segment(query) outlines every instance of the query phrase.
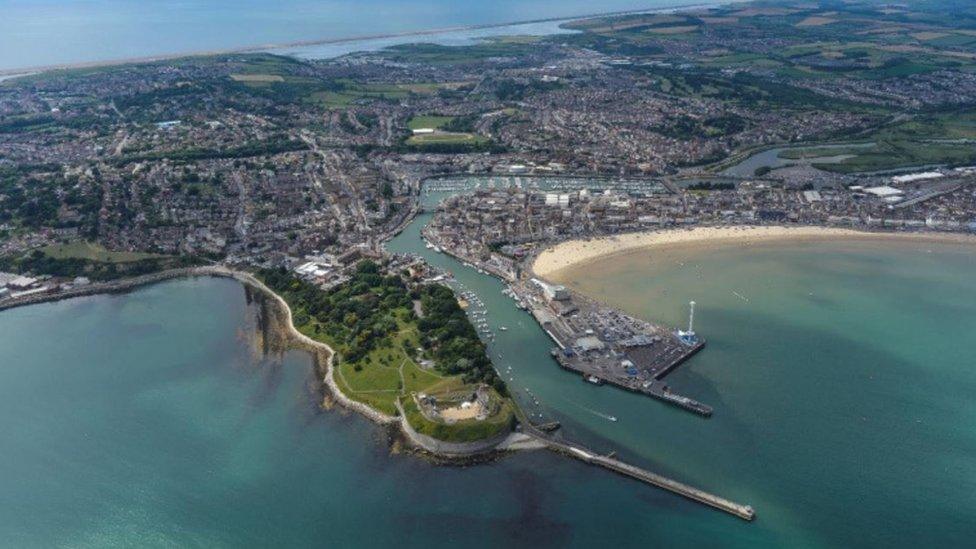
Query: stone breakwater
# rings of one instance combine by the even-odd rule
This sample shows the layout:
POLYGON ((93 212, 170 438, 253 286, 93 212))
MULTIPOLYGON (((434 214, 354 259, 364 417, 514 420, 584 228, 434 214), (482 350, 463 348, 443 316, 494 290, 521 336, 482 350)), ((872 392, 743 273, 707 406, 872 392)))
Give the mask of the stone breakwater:
POLYGON ((8 299, 0 304, 0 310, 77 297, 111 293, 120 293, 139 287, 173 279, 202 276, 228 278, 233 279, 258 292, 270 300, 279 314, 275 316, 275 328, 282 331, 289 343, 310 353, 315 357, 320 376, 325 387, 339 405, 357 413, 380 425, 397 427, 405 440, 413 447, 428 452, 438 458, 456 460, 501 451, 499 447, 507 447, 508 436, 495 437, 489 440, 466 443, 446 443, 418 433, 409 426, 402 414, 396 417, 385 414, 363 403, 350 399, 338 386, 334 377, 334 350, 326 344, 315 340, 298 331, 293 324, 292 311, 284 299, 251 274, 221 266, 206 266, 168 270, 136 277, 103 283, 96 283, 67 290, 27 296, 19 299, 8 299))

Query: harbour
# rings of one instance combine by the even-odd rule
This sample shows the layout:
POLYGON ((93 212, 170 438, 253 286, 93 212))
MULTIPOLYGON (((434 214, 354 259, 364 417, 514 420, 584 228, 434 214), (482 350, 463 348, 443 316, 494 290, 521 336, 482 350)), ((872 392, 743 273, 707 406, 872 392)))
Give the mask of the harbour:
MULTIPOLYGON (((493 283, 489 286, 496 289, 486 291, 482 289, 478 294, 488 297, 496 293, 503 296, 501 303, 511 307, 513 313, 505 314, 504 324, 513 324, 512 318, 525 318, 527 312, 531 314, 535 324, 539 326, 539 333, 551 342, 560 341, 553 330, 543 327, 534 314, 532 298, 528 297, 523 289, 521 293, 514 281, 513 272, 501 265, 476 261, 468 257, 448 258, 444 256, 453 252, 437 244, 432 244, 424 250, 432 251, 435 246, 443 253, 423 253, 426 259, 451 271, 464 286, 470 291, 481 284, 470 277, 484 278, 484 273, 488 273, 504 283, 493 283)), ((708 375, 720 377, 723 384, 730 384, 749 394, 750 390, 740 386, 728 376, 737 371, 743 366, 734 365, 742 360, 729 359, 727 351, 727 337, 722 337, 722 332, 717 332, 719 341, 719 356, 709 359, 709 353, 701 354, 706 358, 696 360, 693 368, 685 369, 677 367, 690 356, 697 356, 695 351, 689 353, 681 360, 676 360, 656 371, 661 377, 672 376, 683 385, 688 383, 690 379, 697 379, 697 375, 691 373, 704 367, 711 373, 708 375), (729 362, 721 366, 717 365, 716 361, 729 362)), ((712 291, 704 292, 707 310, 711 310, 718 306, 725 308, 730 307, 747 307, 754 308, 760 306, 763 301, 759 296, 764 294, 751 285, 737 278, 733 287, 727 289, 725 285, 718 285, 718 292, 725 292, 726 297, 722 298, 712 291), (731 304, 726 299, 734 300, 731 304)), ((672 326, 680 324, 688 320, 687 315, 688 297, 698 298, 698 295, 662 290, 654 292, 654 310, 669 312, 657 318, 672 326), (685 296, 683 302, 674 302, 678 294, 685 296), (667 299, 660 299, 663 295, 667 299)), ((565 409, 565 405, 560 405, 562 398, 549 391, 535 392, 526 387, 517 392, 528 392, 527 399, 520 399, 529 412, 532 422, 550 426, 551 410, 555 408, 565 409)), ((600 399, 604 404, 595 409, 591 406, 586 407, 586 412, 607 427, 592 425, 589 429, 599 433, 618 424, 618 420, 627 424, 632 423, 636 418, 626 414, 603 412, 614 407, 607 403, 623 399, 625 393, 633 393, 641 397, 654 396, 629 390, 625 392, 606 392, 606 399, 600 399)), ((567 272, 552 284, 566 284, 574 296, 585 299, 584 295, 599 295, 602 302, 620 307, 621 299, 628 300, 602 286, 570 284, 578 275, 567 272)), ((665 416, 654 422, 656 432, 655 441, 658 433, 667 433, 666 437, 671 441, 685 437, 674 430, 683 423, 670 416, 665 416)), ((445 188, 434 191, 438 187, 432 187, 430 191, 424 191, 425 205, 429 208, 432 201, 440 199, 452 193, 470 191, 474 186, 469 182, 468 186, 452 184, 450 189, 445 188)), ((702 268, 696 261, 679 255, 676 259, 670 259, 672 252, 666 255, 670 263, 678 266, 677 272, 684 272, 684 269, 694 270, 696 275, 687 277, 687 280, 694 280, 701 284, 702 268)), ((420 228, 432 214, 422 214, 415 227, 407 234, 400 236, 391 246, 398 251, 405 250, 396 243, 420 240, 420 228)), ((555 435, 563 439, 568 436, 572 438, 580 437, 581 433, 572 427, 575 422, 561 415, 556 417, 567 425, 560 430, 558 435, 539 433, 549 439, 553 439, 555 435)), ((576 386, 583 388, 591 387, 599 391, 598 385, 610 383, 603 378, 594 376, 593 381, 585 381, 589 378, 578 371, 574 371, 574 378, 583 382, 575 381, 576 386)), ((508 366, 512 361, 507 356, 502 360, 496 359, 506 373, 506 381, 511 381, 525 383, 517 376, 526 374, 524 369, 520 371, 508 366)), ((635 279, 626 278, 626 286, 620 287, 642 288, 648 272, 644 268, 629 274, 639 277, 635 279)), ((490 349, 493 354, 500 346, 504 346, 510 336, 502 332, 492 332, 490 349)), ((485 299, 483 318, 490 319, 499 314, 497 300, 485 299)), ((683 399, 688 398, 672 393, 667 393, 662 390, 660 394, 661 398, 668 399, 673 408, 682 409, 683 399)), ((728 428, 730 418, 723 418, 721 413, 701 425, 724 425, 725 427, 707 428, 708 431, 728 428)), ((568 445, 573 447, 589 456, 614 456, 614 452, 599 452, 590 450, 585 446, 573 446, 579 443, 569 442, 568 445)), ((688 285, 670 277, 659 282, 662 287, 683 289, 686 293, 688 285)), ((744 518, 746 506, 740 504, 732 503, 725 511, 740 518, 744 518)), ((566 447, 565 451, 567 455, 586 461, 580 453, 566 447)), ((502 185, 514 183, 514 177, 500 178, 493 184, 502 185)), ((743 336, 732 326, 725 327, 731 337, 741 338, 743 336)), ((737 469, 739 473, 751 478, 753 483, 765 484, 743 469, 737 469)), ((548 368, 547 361, 538 357, 535 364, 544 371, 548 368)), ((769 520, 782 520, 782 516, 775 518, 769 516, 769 512, 764 512, 763 525, 769 520)), ((706 322, 710 325, 714 322, 710 313, 705 313, 706 322)), ((587 446, 605 447, 606 443, 592 442, 587 446)), ((620 277, 622 273, 612 270, 608 274, 613 277, 620 277)), ((628 471, 621 471, 606 466, 606 468, 628 476, 628 471)), ((698 383, 691 383, 691 389, 697 386, 699 392, 704 388, 698 383)), ((748 339, 758 346, 757 335, 748 339)), ((711 451, 701 446, 697 451, 707 453, 711 451)), ((576 390, 569 391, 570 384, 562 390, 577 394, 576 390)), ((684 408, 681 413, 688 411, 699 413, 694 409, 684 408)), ((425 233, 428 244, 432 241, 429 233, 425 233)), ((592 434, 583 434, 583 440, 589 439, 592 434)), ((600 183, 590 182, 590 189, 600 183)), ((551 378, 547 383, 557 382, 557 378, 551 378)), ((706 328, 706 332, 712 333, 714 328, 706 328)), ((729 404, 721 399, 726 410, 729 404)), ((778 514, 776 509, 770 509, 773 515, 778 514)), ((713 411, 713 407, 702 404, 709 410, 713 411)), ((778 337, 767 333, 763 337, 778 337)), ((597 277, 590 280, 601 280, 605 277, 597 277)), ((527 178, 521 178, 523 187, 527 178)), ((702 339, 699 351, 704 345, 704 339, 702 339)), ((707 392, 715 397, 713 389, 707 392)), ((541 301, 537 304, 545 307, 545 303, 541 301)), ((517 322, 524 330, 523 322, 517 322)), ((695 500, 709 505, 707 501, 695 500)), ((681 329, 671 332, 676 335, 681 329)), ((617 386, 628 390, 628 387, 618 385, 617 386)), ((686 455, 683 459, 687 460, 691 457, 686 455)), ((751 274, 756 280, 761 278, 751 274)), ((581 268, 574 272, 583 272, 581 268)), ((728 469, 723 466, 719 466, 720 469, 728 469)), ((667 486, 658 486, 667 490, 667 486)), ((615 265, 620 261, 609 263, 615 265)), ((691 428, 687 424, 684 429, 691 428)), ((689 326, 688 332, 694 327, 689 326)), ((542 345, 540 341, 535 345, 542 345)), ((580 419, 577 413, 576 420, 580 419)), ((723 438, 714 433, 718 438, 723 438)), ((642 303, 647 301, 642 299, 642 303)))
MULTIPOLYGON (((278 363, 253 362, 234 334, 245 313, 242 290, 235 281, 200 278, 166 282, 121 295, 93 296, 9 310, 0 314, 0 385, 9 443, 1 453, 9 466, 2 492, 12 511, 0 517, 0 530, 23 545, 56 545, 67 539, 98 538, 102 545, 147 544, 146 532, 177 544, 232 545, 247 540, 303 546, 356 543, 368 528, 373 542, 405 546, 438 545, 445 519, 474 546, 523 542, 541 547, 634 546, 633 539, 653 539, 670 546, 697 547, 719 538, 729 547, 781 547, 786 539, 832 546, 871 544, 906 548, 926 541, 964 545, 971 533, 973 462, 945 449, 972 445, 969 352, 966 333, 973 328, 972 256, 959 246, 827 243, 811 247, 770 246, 736 254, 712 251, 618 258, 601 263, 600 277, 578 269, 557 282, 669 325, 685 324, 697 267, 714 288, 693 292, 701 310, 695 329, 709 336, 708 352, 697 354, 691 368, 678 367, 667 377, 717 408, 708 422, 626 391, 613 391, 552 370, 550 337, 502 291, 508 286, 441 254, 428 256, 480 299, 489 325, 497 331, 489 350, 525 409, 544 427, 558 420, 562 427, 544 436, 570 438, 591 455, 606 456, 755 505, 762 516, 752 524, 689 499, 606 474, 611 469, 545 452, 527 452, 477 467, 434 469, 420 460, 388 455, 378 430, 356 415, 316 412, 303 388, 309 361, 291 352, 278 363), (117 508, 136 509, 127 530, 118 531, 117 508), (64 466, 41 477, 47 456, 55 456, 64 466), (872 464, 852 475, 827 464, 872 464), (387 495, 395 489, 417 500, 409 506, 387 495), (97 473, 94 483, 69 473, 80 468, 97 473), (239 494, 232 505, 214 503, 229 491, 239 494), (855 339, 887 342, 887 349, 853 343, 855 339), (789 322, 796 310, 805 312, 810 323, 789 322), (96 348, 84 343, 98 336, 112 344, 96 348), (343 518, 324 529, 315 527, 327 516, 343 518), (41 330, 57 344, 36 346, 41 330), (388 518, 390 527, 375 527, 376 512, 388 518), (30 492, 14 478, 38 479, 30 492), (909 310, 890 305, 908 299, 919 305, 909 310), (869 271, 878 283, 868 286, 858 283, 869 271), (835 405, 826 406, 816 397, 830 393, 835 405), (922 322, 939 312, 943 326, 922 322), (917 520, 929 525, 924 534, 911 526, 917 520), (127 460, 123 470, 105 452, 127 460), (88 504, 95 493, 106 505, 88 504), (934 407, 927 394, 943 395, 934 407), (929 291, 916 296, 920 280, 929 291)), ((392 247, 425 250, 414 225, 392 247)))
MULTIPOLYGON (((519 270, 458 255, 456 251, 441 245, 436 234, 421 228, 423 251, 414 248, 410 253, 432 259, 429 253, 450 255, 465 269, 483 276, 492 276, 508 284, 499 292, 513 302, 517 310, 528 312, 537 324, 558 346, 549 352, 553 362, 594 385, 607 384, 650 397, 680 409, 708 418, 714 412, 710 406, 673 392, 662 379, 705 347, 705 340, 694 333, 694 305, 692 301, 687 330, 669 329, 633 317, 543 280, 518 276, 519 270)), ((751 506, 737 503, 613 457, 613 453, 603 455, 558 435, 559 422, 544 421, 543 413, 531 411, 540 407, 540 401, 529 388, 524 387, 532 407, 520 413, 520 430, 552 450, 695 501, 751 522, 757 515, 751 506)), ((465 308, 483 339, 491 346, 498 335, 490 328, 487 308, 479 295, 456 281, 457 270, 445 270, 447 282, 454 285, 465 308)), ((477 190, 483 182, 490 188, 500 185, 523 189, 523 180, 517 177, 463 183, 450 180, 434 180, 423 192, 429 199, 447 194, 477 190)), ((601 182, 579 178, 557 179, 527 179, 533 188, 558 186, 565 189, 599 186, 601 182)), ((624 185, 632 192, 663 192, 656 183, 637 182, 624 185)), ((511 370, 495 362, 504 379, 512 383, 511 370)), ((618 417, 589 410, 612 423, 617 423, 618 417)), ((507 332, 507 326, 501 325, 498 332, 507 332)), ((621 182, 603 182, 620 186, 621 182)))
MULTIPOLYGON (((519 275, 524 271, 531 272, 532 255, 513 263, 493 254, 488 258, 469 257, 445 244, 436 231, 424 226, 421 230, 426 250, 451 255, 480 274, 489 274, 509 284, 501 293, 511 298, 519 309, 528 311, 557 346, 549 355, 559 366, 582 377, 644 395, 704 417, 710 417, 714 411, 709 405, 676 393, 663 381, 664 377, 705 347, 705 339, 695 334, 690 318, 687 330, 670 329, 632 317, 565 288, 538 278, 519 275)), ((476 192, 481 189, 499 189, 560 191, 613 189, 633 195, 649 196, 670 191, 658 180, 620 180, 566 176, 529 177, 511 176, 476 178, 448 176, 423 182, 424 209, 430 210, 436 202, 454 194, 476 192)), ((495 335, 486 331, 485 335, 491 339, 495 335)))
POLYGON ((204 547, 593 548, 966 547, 976 538, 976 337, 976 3, 947 0, 897 4, 787 0, 695 4, 530 0, 460 3, 443 0, 367 0, 353 4, 303 0, 189 0, 163 9, 144 0, 11 0, 0 21, 0 81, 0 397, 0 540, 12 547, 204 547))

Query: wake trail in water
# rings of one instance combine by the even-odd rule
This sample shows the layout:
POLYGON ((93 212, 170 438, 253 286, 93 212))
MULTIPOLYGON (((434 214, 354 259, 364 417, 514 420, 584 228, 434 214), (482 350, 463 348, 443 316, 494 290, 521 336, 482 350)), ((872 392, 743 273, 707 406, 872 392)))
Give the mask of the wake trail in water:
POLYGON ((612 415, 606 414, 588 407, 576 403, 564 397, 560 397, 560 399, 568 403, 574 407, 580 409, 598 417, 602 418, 609 421, 617 421, 616 417, 612 415))

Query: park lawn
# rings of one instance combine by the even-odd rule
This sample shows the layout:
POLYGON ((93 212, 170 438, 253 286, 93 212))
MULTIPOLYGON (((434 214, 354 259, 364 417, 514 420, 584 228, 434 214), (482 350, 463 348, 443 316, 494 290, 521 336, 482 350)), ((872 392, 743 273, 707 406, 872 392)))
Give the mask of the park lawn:
POLYGON ((357 101, 369 99, 402 99, 408 97, 411 92, 406 88, 393 84, 358 84, 349 80, 339 80, 343 87, 338 91, 317 91, 309 95, 309 100, 323 105, 329 108, 345 108, 357 101))
POLYGON ((358 96, 339 92, 329 91, 314 92, 310 96, 310 101, 317 103, 329 108, 343 108, 348 106, 361 97, 358 96))
POLYGON ((54 259, 67 259, 72 258, 109 263, 124 263, 164 257, 160 255, 136 252, 120 252, 110 251, 98 244, 85 241, 76 241, 71 243, 50 245, 41 249, 45 255, 54 259))
POLYGON ((326 343, 340 354, 335 377, 337 384, 349 398, 362 402, 390 415, 396 414, 395 404, 398 397, 411 392, 424 392, 428 393, 454 390, 465 385, 460 376, 444 375, 422 368, 410 357, 408 350, 417 346, 420 337, 415 321, 404 320, 406 309, 397 309, 392 312, 397 320, 399 331, 391 336, 388 345, 379 346, 369 352, 365 358, 355 362, 344 362, 341 358, 343 347, 327 335, 321 327, 319 333, 315 333, 314 325, 318 321, 312 320, 299 328, 302 333, 326 343))
MULTIPOLYGON (((365 363, 361 362, 357 363, 339 362, 339 372, 349 388, 355 393, 382 391, 390 391, 398 394, 400 390, 399 363, 391 365, 376 363, 365 363)), ((377 349, 378 352, 384 349, 377 349)))
POLYGON ((353 92, 370 97, 384 97, 400 99, 405 98, 409 96, 409 90, 396 84, 356 84, 351 87, 353 92))
POLYGON ((345 395, 355 401, 360 402, 382 413, 390 416, 394 416, 398 414, 395 404, 399 394, 395 392, 367 393, 350 393, 348 389, 341 380, 337 378, 336 382, 345 395))
POLYGON ((465 384, 459 376, 443 375, 431 370, 426 370, 422 368, 413 361, 409 361, 404 365, 403 372, 403 378, 405 382, 404 393, 408 394, 414 392, 434 393, 453 390, 461 387, 465 384))
POLYGON ((438 129, 448 124, 456 118, 452 116, 426 115, 412 117, 407 123, 407 127, 412 130, 425 128, 438 129))

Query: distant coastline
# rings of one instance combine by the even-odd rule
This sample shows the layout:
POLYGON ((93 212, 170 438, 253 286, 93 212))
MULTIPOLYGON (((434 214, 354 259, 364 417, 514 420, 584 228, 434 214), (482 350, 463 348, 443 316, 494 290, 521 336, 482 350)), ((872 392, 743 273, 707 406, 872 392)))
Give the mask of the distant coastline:
POLYGON ((749 245, 763 242, 786 241, 820 241, 836 239, 853 240, 879 240, 888 239, 976 244, 976 236, 962 233, 912 232, 874 232, 840 228, 808 226, 802 227, 767 226, 729 226, 725 227, 697 227, 689 229, 674 229, 623 234, 582 240, 570 240, 556 244, 545 249, 533 260, 532 269, 540 277, 558 279, 560 272, 566 269, 609 257, 658 248, 721 245, 749 245))
POLYGON ((20 67, 0 70, 0 81, 52 71, 61 70, 86 69, 168 61, 185 58, 252 53, 276 53, 274 51, 302 47, 360 42, 374 40, 429 36, 449 33, 508 27, 522 25, 557 22, 566 22, 597 17, 621 16, 630 14, 649 13, 708 8, 737 2, 742 0, 726 0, 715 2, 700 2, 663 7, 602 12, 572 16, 564 16, 496 23, 465 25, 432 29, 368 35, 358 35, 345 37, 243 46, 232 48, 165 53, 125 58, 109 59, 81 62, 20 67))

